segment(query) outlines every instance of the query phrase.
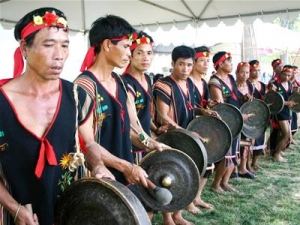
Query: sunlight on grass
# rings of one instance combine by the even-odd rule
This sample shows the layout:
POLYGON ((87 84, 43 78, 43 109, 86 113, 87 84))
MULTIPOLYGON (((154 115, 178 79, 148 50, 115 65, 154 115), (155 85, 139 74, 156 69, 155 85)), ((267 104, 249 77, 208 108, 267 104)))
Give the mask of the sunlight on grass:
MULTIPOLYGON (((203 200, 214 205, 215 209, 211 210, 201 209, 202 214, 198 215, 193 215, 184 210, 182 216, 198 225, 287 225, 300 225, 300 146, 295 146, 292 151, 286 152, 284 157, 288 159, 288 163, 279 163, 273 162, 270 156, 261 156, 259 160, 260 165, 266 170, 258 170, 254 180, 250 180, 241 178, 230 180, 230 182, 235 188, 239 190, 239 193, 227 193, 224 195, 219 195, 209 190, 214 177, 210 178, 206 186, 202 195, 203 200)), ((162 225, 162 219, 161 212, 154 216, 152 223, 154 225, 162 225)), ((296 138, 299 142, 299 131, 296 138)))

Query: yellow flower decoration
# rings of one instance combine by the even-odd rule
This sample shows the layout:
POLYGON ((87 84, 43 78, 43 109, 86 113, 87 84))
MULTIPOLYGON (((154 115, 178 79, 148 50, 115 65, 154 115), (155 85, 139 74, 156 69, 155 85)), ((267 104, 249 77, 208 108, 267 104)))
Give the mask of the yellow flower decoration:
POLYGON ((71 163, 72 158, 73 157, 66 153, 64 154, 63 155, 61 161, 60 159, 60 164, 64 170, 65 169, 68 168, 70 161, 71 163))
POLYGON ((65 28, 67 25, 67 21, 62 17, 60 17, 57 21, 57 23, 59 23, 63 25, 65 28))
POLYGON ((35 25, 39 25, 43 24, 43 18, 40 16, 33 16, 33 21, 35 25))

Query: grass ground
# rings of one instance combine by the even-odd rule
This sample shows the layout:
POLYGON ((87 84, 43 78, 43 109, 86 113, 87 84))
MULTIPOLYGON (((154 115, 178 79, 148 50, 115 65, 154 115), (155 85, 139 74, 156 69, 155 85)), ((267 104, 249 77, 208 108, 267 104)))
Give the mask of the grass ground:
MULTIPOLYGON (((202 214, 198 215, 193 215, 184 210, 182 215, 188 220, 193 222, 197 225, 261 225, 300 225, 300 146, 294 146, 294 150, 286 153, 284 157, 288 159, 288 163, 283 163, 273 162, 271 156, 261 156, 258 163, 266 170, 258 170, 255 179, 251 180, 243 178, 233 179, 229 181, 234 187, 239 190, 239 193, 226 193, 226 195, 219 195, 209 190, 214 177, 210 178, 206 186, 202 195, 203 200, 214 205, 215 210, 206 210, 201 208, 202 214)), ((154 216, 152 223, 154 225, 162 225, 162 219, 161 212, 154 216)), ((296 135, 296 140, 300 140, 299 131, 296 135)))

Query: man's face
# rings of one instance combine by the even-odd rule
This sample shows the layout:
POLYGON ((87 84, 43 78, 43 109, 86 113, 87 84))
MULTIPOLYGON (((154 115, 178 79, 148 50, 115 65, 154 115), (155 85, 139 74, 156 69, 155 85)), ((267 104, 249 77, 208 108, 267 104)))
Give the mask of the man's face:
POLYGON ((108 60, 111 65, 111 66, 121 68, 123 68, 128 65, 131 54, 130 47, 132 43, 133 42, 128 39, 125 39, 118 42, 116 43, 118 44, 111 44, 110 47, 110 51, 107 53, 109 54, 107 57, 108 60))
POLYGON ((242 82, 246 82, 248 80, 249 76, 249 67, 247 66, 241 66, 239 70, 237 71, 236 76, 237 80, 241 81, 242 82))
POLYGON ((39 76, 46 80, 50 80, 57 79, 61 73, 63 69, 65 61, 69 54, 69 40, 67 32, 60 28, 53 27, 47 28, 47 27, 40 30, 35 36, 33 43, 30 47, 25 43, 25 56, 27 64, 26 70, 39 76))
POLYGON ((281 75, 281 81, 284 82, 289 81, 291 77, 293 74, 293 73, 291 70, 290 72, 286 71, 284 72, 282 72, 281 75))
POLYGON ((250 78, 254 79, 258 79, 259 78, 261 73, 261 69, 260 66, 256 66, 258 67, 254 67, 250 72, 250 78))
POLYGON ((276 74, 280 74, 282 70, 283 66, 282 62, 281 64, 279 64, 273 68, 276 74))
POLYGON ((219 64, 221 68, 224 72, 228 73, 232 72, 233 67, 232 63, 232 59, 231 58, 227 58, 227 59, 219 64))
POLYGON ((149 44, 140 44, 134 49, 131 60, 131 67, 133 67, 137 70, 143 72, 147 71, 151 65, 153 58, 153 49, 151 45, 149 44))
POLYGON ((195 62, 194 67, 193 69, 198 73, 202 74, 206 74, 209 68, 210 60, 210 58, 208 57, 202 57, 198 58, 195 62))
POLYGON ((175 63, 172 61, 173 70, 172 74, 175 79, 178 80, 186 80, 191 72, 193 68, 193 66, 194 60, 191 58, 186 59, 182 58, 178 58, 176 62, 175 63))

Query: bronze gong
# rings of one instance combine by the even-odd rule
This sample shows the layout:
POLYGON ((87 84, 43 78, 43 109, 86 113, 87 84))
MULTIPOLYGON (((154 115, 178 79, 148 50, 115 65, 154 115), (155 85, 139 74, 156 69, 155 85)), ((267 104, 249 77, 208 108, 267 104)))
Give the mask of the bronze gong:
POLYGON ((147 154, 141 161, 140 165, 148 174, 148 179, 152 181, 157 186, 166 188, 172 193, 172 199, 170 203, 166 205, 163 205, 156 200, 150 193, 148 189, 141 185, 137 185, 138 190, 143 201, 146 204, 150 207, 155 210, 166 212, 171 212, 183 209, 184 208, 193 201, 197 194, 200 180, 200 176, 196 165, 192 159, 186 154, 176 149, 166 149, 161 152, 153 151, 147 154))
POLYGON ((298 113, 300 112, 300 93, 299 93, 296 92, 292 94, 288 99, 288 101, 293 101, 297 104, 295 106, 291 107, 290 108, 291 111, 298 113))
POLYGON ((84 178, 73 182, 61 195, 57 203, 55 213, 55 225, 98 225, 103 224, 107 225, 111 224, 120 225, 152 225, 143 206, 136 196, 126 187, 122 184, 116 181, 108 179, 84 178))
POLYGON ((209 116, 199 116, 191 121, 186 129, 195 132, 200 135, 204 139, 203 143, 207 152, 208 163, 214 163, 219 161, 224 158, 231 146, 232 140, 232 135, 230 130, 227 124, 222 120, 215 117, 209 116))
POLYGON ((264 101, 269 107, 271 115, 272 114, 276 114, 280 112, 284 107, 284 99, 282 95, 276 92, 269 92, 265 94, 264 101))
POLYGON ((157 139, 157 141, 161 142, 171 147, 179 150, 185 153, 190 156, 197 166, 199 171, 200 175, 204 175, 205 171, 206 171, 207 161, 207 155, 206 150, 203 144, 197 136, 191 132, 187 130, 181 129, 174 129, 160 135, 157 139))
POLYGON ((254 139, 260 138, 265 132, 267 128, 267 126, 257 127, 256 128, 254 127, 249 126, 245 125, 242 130, 242 132, 247 138, 254 139))
POLYGON ((237 137, 240 133, 242 129, 243 125, 243 118, 241 113, 239 109, 236 107, 230 104, 226 103, 220 103, 211 108, 213 110, 217 112, 225 123, 227 124, 231 132, 232 136, 233 139, 237 137))

